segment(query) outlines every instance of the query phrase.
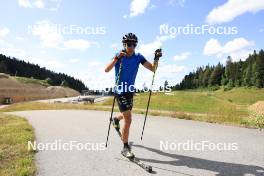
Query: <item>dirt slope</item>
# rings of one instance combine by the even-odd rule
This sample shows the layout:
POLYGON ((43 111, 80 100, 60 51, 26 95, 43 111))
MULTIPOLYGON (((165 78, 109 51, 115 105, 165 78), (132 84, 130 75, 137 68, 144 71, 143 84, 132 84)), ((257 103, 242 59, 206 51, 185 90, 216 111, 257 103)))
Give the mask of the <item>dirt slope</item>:
POLYGON ((264 101, 259 101, 249 107, 249 109, 253 111, 259 113, 257 114, 261 114, 264 115, 264 101))
POLYGON ((2 102, 4 97, 11 97, 15 103, 16 102, 32 100, 47 99, 54 98, 71 97, 80 95, 80 93, 72 89, 64 87, 57 86, 53 86, 47 87, 37 84, 29 83, 25 83, 21 82, 16 79, 5 74, 0 74, 0 103, 2 102))

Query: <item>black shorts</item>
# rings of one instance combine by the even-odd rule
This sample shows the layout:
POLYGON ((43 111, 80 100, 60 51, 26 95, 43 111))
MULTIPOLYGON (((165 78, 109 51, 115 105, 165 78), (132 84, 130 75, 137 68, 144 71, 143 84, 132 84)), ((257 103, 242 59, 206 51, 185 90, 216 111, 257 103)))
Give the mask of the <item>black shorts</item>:
POLYGON ((130 110, 132 110, 133 106, 133 99, 134 93, 130 92, 126 92, 119 95, 116 95, 116 98, 120 112, 124 112, 130 110))

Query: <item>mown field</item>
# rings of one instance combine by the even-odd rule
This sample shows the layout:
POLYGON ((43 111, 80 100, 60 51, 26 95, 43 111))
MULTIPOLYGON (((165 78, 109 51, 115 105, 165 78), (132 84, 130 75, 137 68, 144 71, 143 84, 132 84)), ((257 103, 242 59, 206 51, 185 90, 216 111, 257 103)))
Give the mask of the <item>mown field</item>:
MULTIPOLYGON (((248 109, 249 106, 259 101, 264 101, 264 89, 250 88, 235 88, 226 92, 222 89, 216 91, 196 90, 190 91, 175 91, 169 94, 159 93, 154 93, 151 99, 149 115, 153 115, 168 116, 182 119, 204 121, 212 123, 217 123, 226 124, 249 127, 259 127, 252 118, 251 113, 248 109)), ((66 109, 84 109, 103 110, 110 111, 113 99, 109 98, 104 102, 91 105, 63 104, 49 104, 32 102, 16 104, 1 110, 0 111, 16 111, 31 110, 66 109)), ((137 94, 134 99, 134 107, 133 112, 143 114, 145 113, 148 97, 148 93, 143 93, 141 94, 137 94)), ((117 105, 115 111, 118 111, 117 105)))
MULTIPOLYGON (((154 93, 151 99, 150 109, 154 110, 175 112, 175 117, 182 118, 212 122, 220 123, 235 124, 243 125, 248 126, 255 126, 249 121, 250 113, 247 108, 258 101, 264 101, 264 89, 250 88, 235 88, 226 92, 222 89, 215 91, 195 90, 183 91, 175 91, 169 94, 159 93, 154 93)), ((148 98, 148 93, 140 94, 135 96, 134 103, 134 108, 145 109, 148 98)), ((111 105, 112 100, 110 99, 102 104, 106 105, 111 105)))

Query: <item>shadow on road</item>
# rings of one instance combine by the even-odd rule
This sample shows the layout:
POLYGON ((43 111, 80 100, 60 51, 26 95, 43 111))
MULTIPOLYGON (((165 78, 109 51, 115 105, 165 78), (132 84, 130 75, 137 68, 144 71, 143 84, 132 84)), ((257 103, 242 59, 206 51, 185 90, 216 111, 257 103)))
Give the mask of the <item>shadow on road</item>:
MULTIPOLYGON (((186 156, 168 153, 153 148, 147 147, 140 145, 133 144, 132 143, 133 147, 138 147, 143 148, 150 151, 170 158, 174 160, 168 161, 164 161, 151 159, 139 158, 140 160, 152 163, 165 164, 175 166, 186 166, 190 168, 207 170, 210 171, 217 172, 216 176, 242 176, 248 174, 254 175, 257 176, 264 176, 264 168, 257 166, 251 165, 247 165, 230 163, 215 161, 197 158, 186 156)), ((175 172, 176 171, 168 170, 169 171, 175 172)), ((186 174, 184 175, 188 175, 190 174, 186 174)), ((162 169, 165 170, 167 169, 162 169)))

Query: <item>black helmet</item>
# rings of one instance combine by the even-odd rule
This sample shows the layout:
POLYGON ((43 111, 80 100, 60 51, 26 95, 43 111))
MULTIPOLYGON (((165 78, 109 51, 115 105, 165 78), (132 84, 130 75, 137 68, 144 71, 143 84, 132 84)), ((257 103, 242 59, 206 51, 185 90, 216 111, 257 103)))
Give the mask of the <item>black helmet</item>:
POLYGON ((127 33, 129 34, 125 34, 123 37, 122 42, 125 43, 129 42, 133 42, 137 43, 138 41, 137 36, 136 35, 132 33, 127 33))

